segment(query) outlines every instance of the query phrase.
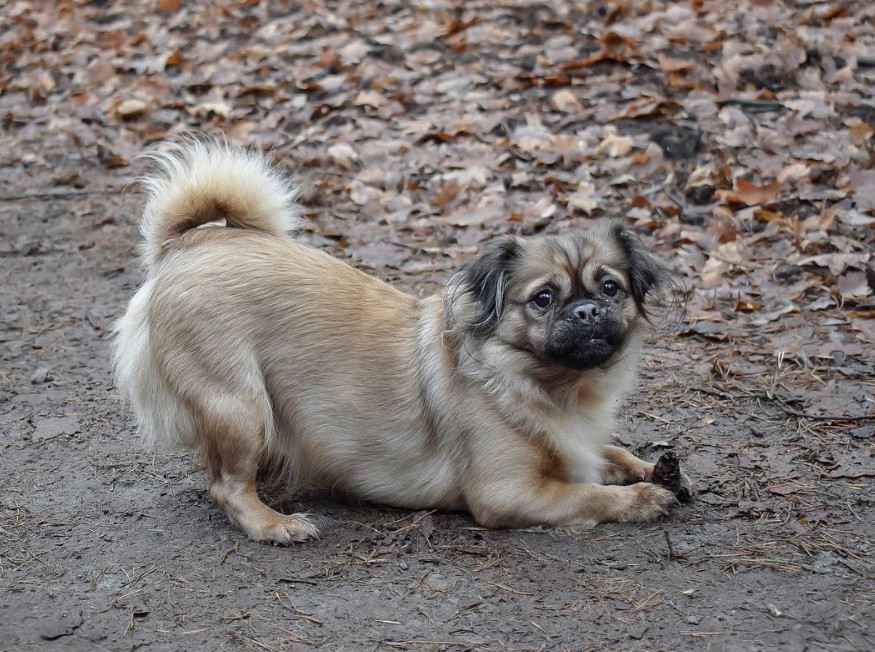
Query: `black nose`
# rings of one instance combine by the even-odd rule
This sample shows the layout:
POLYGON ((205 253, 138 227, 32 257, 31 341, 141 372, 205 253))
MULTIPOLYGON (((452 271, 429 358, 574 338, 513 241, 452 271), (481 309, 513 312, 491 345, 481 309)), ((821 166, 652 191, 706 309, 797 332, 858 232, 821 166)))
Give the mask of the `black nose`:
POLYGON ((591 322, 599 315, 601 311, 598 305, 592 302, 585 302, 587 303, 582 303, 574 307, 573 312, 575 317, 585 322, 591 322))

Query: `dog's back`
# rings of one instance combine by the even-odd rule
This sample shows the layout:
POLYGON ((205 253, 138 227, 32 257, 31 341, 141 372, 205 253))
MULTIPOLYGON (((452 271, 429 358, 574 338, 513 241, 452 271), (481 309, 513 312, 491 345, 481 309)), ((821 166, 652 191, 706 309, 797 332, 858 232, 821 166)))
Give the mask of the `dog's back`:
POLYGON ((147 441, 172 448, 194 444, 194 426, 187 410, 180 408, 160 374, 155 373, 151 352, 149 313, 157 275, 165 256, 178 247, 195 228, 224 219, 226 226, 260 231, 284 239, 289 231, 299 226, 300 220, 295 202, 298 190, 273 169, 266 155, 230 145, 210 137, 190 135, 145 156, 151 163, 151 171, 140 180, 146 199, 140 223, 142 238, 141 250, 147 278, 133 298, 124 317, 116 323, 114 335, 114 361, 117 383, 132 404, 140 429, 147 441))

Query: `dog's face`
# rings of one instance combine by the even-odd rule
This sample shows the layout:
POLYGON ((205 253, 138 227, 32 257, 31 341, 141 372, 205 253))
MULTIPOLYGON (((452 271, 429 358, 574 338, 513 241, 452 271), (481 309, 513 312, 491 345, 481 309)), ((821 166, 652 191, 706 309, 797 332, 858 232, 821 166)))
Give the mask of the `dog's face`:
POLYGON ((648 296, 664 287, 669 275, 665 267, 644 249, 637 237, 616 222, 607 221, 584 233, 564 237, 548 236, 525 239, 510 236, 491 243, 482 253, 463 268, 459 280, 462 289, 474 299, 474 314, 468 327, 475 338, 491 338, 502 344, 530 354, 539 366, 558 366, 566 369, 583 370, 606 366, 621 352, 632 334, 646 321, 648 296))

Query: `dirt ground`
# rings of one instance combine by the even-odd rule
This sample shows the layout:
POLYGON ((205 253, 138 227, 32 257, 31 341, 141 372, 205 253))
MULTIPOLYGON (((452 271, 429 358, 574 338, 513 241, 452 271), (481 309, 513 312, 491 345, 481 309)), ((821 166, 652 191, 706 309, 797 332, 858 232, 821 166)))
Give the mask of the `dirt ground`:
MULTIPOLYGON (((713 92, 749 109, 770 149, 766 156, 756 138, 733 140, 735 113, 629 114, 622 81, 630 74, 682 104, 694 91, 661 83, 677 68, 647 75, 622 57, 645 61, 661 27, 630 37, 629 26, 648 17, 608 2, 613 15, 560 2, 529 7, 440 3, 413 18, 445 25, 439 58, 401 38, 409 9, 396 4, 388 35, 368 26, 381 18, 352 3, 307 3, 294 57, 329 68, 328 77, 273 92, 212 80, 207 86, 190 76, 184 58, 223 62, 220 51, 167 44, 158 36, 199 24, 211 44, 244 49, 247 40, 226 23, 247 25, 283 14, 273 2, 265 15, 252 3, 208 18, 163 1, 164 13, 129 16, 114 3, 60 3, 57 16, 45 16, 43 3, 12 2, 4 7, 16 19, 1 31, 0 179, 0 650, 11 650, 787 650, 875 650, 874 427, 872 204, 863 187, 873 167, 857 137, 871 145, 875 108, 859 88, 871 88, 872 62, 809 57, 811 69, 835 75, 827 97, 833 115, 804 114, 844 136, 845 160, 788 149, 765 133, 783 133, 786 115, 815 83, 807 72, 764 97, 764 61, 751 68, 754 81, 713 92), (108 332, 142 277, 136 259, 138 202, 129 158, 179 125, 230 130, 245 142, 276 148, 276 158, 303 178, 308 241, 412 293, 432 293, 481 242, 503 231, 569 232, 604 214, 625 215, 690 287, 686 316, 661 328, 646 351, 638 390, 622 408, 616 439, 649 460, 674 449, 700 486, 698 500, 654 524, 604 525, 584 532, 483 530, 466 514, 400 511, 315 492, 279 504, 280 509, 313 512, 322 528, 322 540, 281 549, 248 541, 210 501, 205 477, 194 456, 144 451, 112 384, 108 332), (466 74, 492 79, 517 55, 513 41, 466 32, 504 21, 509 14, 514 25, 546 25, 538 43, 572 57, 563 74, 594 66, 588 79, 550 78, 539 52, 522 53, 524 71, 542 81, 461 84, 466 74), (367 62, 413 70, 423 77, 400 101, 412 115, 384 111, 335 77, 367 79, 367 62), (95 78, 77 90, 76 66, 98 75, 105 58, 76 54, 117 45, 118 38, 131 41, 109 57, 115 80, 102 96, 95 78), (138 64, 144 47, 182 55, 178 72, 165 85, 138 64), (562 137, 596 133, 591 182, 568 181, 582 169, 562 137), (460 123, 462 96, 477 104, 481 120, 496 112, 505 125, 460 123), (748 184, 721 177, 715 162, 757 178, 748 184), (623 56, 604 26, 626 21, 623 56), (686 181, 710 165, 709 191, 686 181), (463 37, 497 55, 470 58, 463 37), (554 39, 562 20, 584 26, 554 39), (65 21, 87 26, 73 42, 65 21), (368 54, 348 45, 365 32, 368 54), (600 47, 612 57, 587 60, 600 47), (149 107, 122 103, 146 96, 149 107), (602 111, 612 101, 628 113, 602 111), (752 162, 769 159, 775 174, 752 162), (524 117, 541 110, 543 125, 524 117), (629 176, 626 165, 647 167, 629 176)), ((762 31, 779 44, 786 25, 830 25, 846 36, 866 22, 841 3, 750 4, 748 18, 781 8, 783 28, 762 31)), ((724 3, 676 3, 716 31, 724 3)), ((704 69, 735 50, 704 49, 688 59, 704 69)), ((239 78, 280 64, 239 56, 239 78)), ((755 43, 755 34, 724 27, 721 39, 755 43)), ((792 145, 815 138, 813 128, 796 126, 792 145)))

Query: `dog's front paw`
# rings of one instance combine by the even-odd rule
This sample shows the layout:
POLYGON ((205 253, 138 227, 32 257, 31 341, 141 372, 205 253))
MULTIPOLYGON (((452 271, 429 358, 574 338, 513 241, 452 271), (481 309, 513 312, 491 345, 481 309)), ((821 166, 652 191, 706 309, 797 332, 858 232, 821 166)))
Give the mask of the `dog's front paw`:
POLYGON ((677 504, 677 499, 672 491, 651 483, 642 482, 618 488, 623 490, 625 500, 623 505, 618 509, 615 520, 621 522, 644 522, 654 520, 667 513, 670 507, 677 504))

